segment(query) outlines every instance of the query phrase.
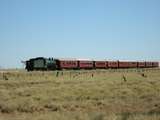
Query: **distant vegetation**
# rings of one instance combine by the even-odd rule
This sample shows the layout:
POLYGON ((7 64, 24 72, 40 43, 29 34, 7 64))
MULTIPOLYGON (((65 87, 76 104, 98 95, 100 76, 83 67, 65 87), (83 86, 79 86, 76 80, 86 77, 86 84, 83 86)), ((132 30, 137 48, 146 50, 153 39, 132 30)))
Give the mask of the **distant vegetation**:
POLYGON ((160 120, 160 69, 129 69, 120 69, 118 70, 93 70, 61 71, 43 72, 39 72, 13 71, 0 71, 0 120, 67 120, 160 120))

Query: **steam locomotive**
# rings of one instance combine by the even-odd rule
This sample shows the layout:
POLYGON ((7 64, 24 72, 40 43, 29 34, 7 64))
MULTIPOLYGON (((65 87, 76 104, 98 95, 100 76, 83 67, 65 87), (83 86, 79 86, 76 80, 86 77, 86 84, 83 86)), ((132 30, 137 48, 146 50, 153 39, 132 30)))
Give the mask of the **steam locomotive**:
POLYGON ((26 67, 25 67, 27 71, 40 70, 55 70, 72 69, 106 69, 113 68, 111 69, 126 68, 155 68, 159 67, 159 62, 151 61, 107 61, 103 60, 99 61, 94 60, 78 59, 56 59, 50 58, 39 57, 35 58, 32 58, 26 61, 26 67))

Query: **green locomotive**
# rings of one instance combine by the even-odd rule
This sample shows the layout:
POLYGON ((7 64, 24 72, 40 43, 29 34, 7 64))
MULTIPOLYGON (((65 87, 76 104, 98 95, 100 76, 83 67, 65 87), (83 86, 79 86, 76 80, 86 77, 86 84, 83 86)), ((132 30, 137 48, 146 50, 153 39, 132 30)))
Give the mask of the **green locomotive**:
POLYGON ((33 58, 28 60, 27 62, 26 60, 26 68, 28 71, 39 70, 55 70, 56 68, 56 63, 54 59, 52 58, 36 57, 38 58, 33 58))

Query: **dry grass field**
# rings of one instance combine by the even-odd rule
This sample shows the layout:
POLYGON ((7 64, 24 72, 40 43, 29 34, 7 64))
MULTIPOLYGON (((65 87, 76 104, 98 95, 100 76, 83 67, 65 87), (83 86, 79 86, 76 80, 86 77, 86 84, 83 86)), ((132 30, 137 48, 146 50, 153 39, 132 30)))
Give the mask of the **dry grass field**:
POLYGON ((87 71, 89 70, 73 71, 66 71, 38 72, 27 72, 22 70, 2 71, 0 73, 0 120, 160 120, 160 69, 154 69, 138 70, 131 69, 133 70, 95 70, 87 71))

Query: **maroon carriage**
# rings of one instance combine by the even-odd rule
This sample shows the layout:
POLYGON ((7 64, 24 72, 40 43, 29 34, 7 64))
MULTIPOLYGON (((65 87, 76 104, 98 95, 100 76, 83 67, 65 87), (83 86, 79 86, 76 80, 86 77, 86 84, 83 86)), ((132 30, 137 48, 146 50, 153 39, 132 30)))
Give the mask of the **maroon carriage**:
POLYGON ((108 62, 104 61, 94 61, 94 64, 95 68, 107 68, 108 66, 108 62))
POLYGON ((145 62, 138 62, 138 68, 145 68, 145 62))
POLYGON ((94 67, 94 62, 90 60, 78 60, 78 67, 81 69, 93 69, 94 67))
POLYGON ((57 67, 59 69, 78 69, 78 61, 74 59, 56 59, 57 67))
POLYGON ((145 67, 148 68, 152 68, 152 62, 145 62, 145 67))
POLYGON ((107 61, 108 65, 108 68, 118 68, 118 61, 107 61))
POLYGON ((152 62, 152 67, 159 67, 159 62, 152 62))
POLYGON ((137 68, 138 66, 138 62, 134 61, 129 61, 128 64, 129 64, 129 68, 137 68))
POLYGON ((127 61, 119 61, 119 68, 129 68, 129 62, 127 61))

